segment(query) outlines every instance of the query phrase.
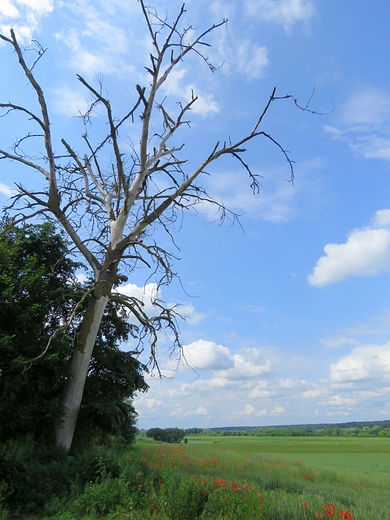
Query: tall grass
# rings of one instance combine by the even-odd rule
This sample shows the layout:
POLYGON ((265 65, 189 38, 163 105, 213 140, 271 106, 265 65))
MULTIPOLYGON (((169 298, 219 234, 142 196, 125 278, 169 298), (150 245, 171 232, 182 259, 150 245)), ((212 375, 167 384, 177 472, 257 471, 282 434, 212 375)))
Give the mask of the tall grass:
MULTIPOLYGON (((215 446, 177 445, 166 445, 149 442, 141 442, 125 452, 105 453, 103 449, 95 450, 94 455, 85 454, 83 462, 75 461, 78 471, 67 485, 68 492, 50 497, 33 518, 49 520, 95 520, 101 518, 108 520, 144 520, 150 518, 162 520, 303 520, 321 518, 343 518, 347 520, 390 520, 390 491, 387 487, 370 484, 359 478, 347 479, 338 472, 324 471, 304 465, 301 461, 275 457, 241 457, 215 446)), ((6 520, 6 513, 0 511, 0 520, 6 520)))

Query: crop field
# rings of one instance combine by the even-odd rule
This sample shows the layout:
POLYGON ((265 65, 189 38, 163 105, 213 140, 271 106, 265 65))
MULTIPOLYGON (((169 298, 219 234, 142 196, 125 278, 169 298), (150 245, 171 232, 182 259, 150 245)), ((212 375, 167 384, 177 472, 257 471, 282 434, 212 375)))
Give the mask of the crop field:
POLYGON ((259 458, 274 459, 284 459, 291 462, 299 460, 303 465, 311 467, 321 471, 332 471, 346 477, 357 480, 377 482, 379 486, 386 485, 390 488, 390 438, 327 437, 229 437, 201 436, 188 436, 189 442, 188 447, 195 453, 209 452, 238 459, 242 458, 255 463, 259 458))
MULTIPOLYGON (((171 494, 169 502, 156 492, 154 504, 156 517, 167 518, 250 520, 257 518, 263 520, 303 520, 319 518, 343 518, 347 520, 390 520, 390 439, 373 438, 319 437, 221 437, 189 436, 187 445, 170 446, 142 440, 137 447, 144 453, 145 461, 154 460, 152 467, 161 471, 164 479, 176 478, 175 493, 171 494), (191 504, 198 503, 192 493, 188 494, 193 485, 209 498, 199 513, 190 510, 191 504), (185 498, 180 514, 176 507, 176 503, 185 498), (165 508, 170 502, 170 509, 165 508)), ((161 489, 164 495, 168 490, 163 485, 161 489)))

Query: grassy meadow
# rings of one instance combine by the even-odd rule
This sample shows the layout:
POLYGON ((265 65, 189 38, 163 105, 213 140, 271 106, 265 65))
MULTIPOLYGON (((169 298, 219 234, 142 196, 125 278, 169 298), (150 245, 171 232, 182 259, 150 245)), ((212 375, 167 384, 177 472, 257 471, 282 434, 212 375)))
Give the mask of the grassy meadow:
POLYGON ((222 453, 228 453, 230 457, 246 458, 255 463, 259 456, 269 459, 284 459, 291 462, 298 460, 304 465, 312 467, 318 470, 333 472, 345 478, 358 479, 387 485, 390 490, 390 439, 384 438, 334 437, 209 437, 199 435, 190 437, 191 449, 208 449, 222 453))
MULTIPOLYGON (((197 435, 188 437, 188 444, 164 444, 139 436, 136 445, 120 450, 99 448, 94 456, 85 454, 84 483, 74 480, 66 490, 48 498, 39 511, 35 510, 29 517, 27 513, 32 504, 24 504, 23 519, 68 520, 143 520, 151 518, 162 520, 302 520, 321 518, 343 518, 347 520, 390 520, 390 438, 318 437, 230 437, 197 435)), ((20 517, 11 515, 4 510, 0 515, 1 520, 20 517)))

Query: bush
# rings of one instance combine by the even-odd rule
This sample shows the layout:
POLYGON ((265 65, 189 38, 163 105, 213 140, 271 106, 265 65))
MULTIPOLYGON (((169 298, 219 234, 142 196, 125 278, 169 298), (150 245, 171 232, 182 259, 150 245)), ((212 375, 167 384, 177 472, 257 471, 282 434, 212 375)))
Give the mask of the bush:
POLYGON ((128 503, 129 507, 133 507, 127 484, 123 481, 116 478, 106 477, 102 478, 100 482, 88 483, 83 492, 76 497, 70 507, 70 511, 77 517, 81 517, 85 515, 96 517, 103 517, 110 513, 115 512, 118 506, 128 503))
POLYGON ((30 439, 23 442, 17 441, 9 441, 0 446, 0 483, 3 487, 3 498, 5 506, 13 510, 18 510, 22 508, 24 512, 30 512, 38 508, 42 508, 53 496, 60 496, 70 492, 70 483, 76 472, 76 463, 72 457, 68 457, 62 449, 37 445, 30 439))

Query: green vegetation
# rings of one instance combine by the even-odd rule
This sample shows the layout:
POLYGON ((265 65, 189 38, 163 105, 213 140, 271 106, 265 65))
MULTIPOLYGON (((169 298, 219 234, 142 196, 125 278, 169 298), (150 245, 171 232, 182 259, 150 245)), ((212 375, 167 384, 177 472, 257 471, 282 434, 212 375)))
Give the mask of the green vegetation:
POLYGON ((330 424, 321 424, 291 425, 264 427, 230 427, 206 429, 193 428, 186 430, 186 434, 195 434, 223 436, 262 436, 266 437, 273 436, 328 436, 337 437, 341 436, 356 437, 390 437, 390 420, 376 421, 353 422, 330 424))
POLYGON ((168 428, 164 429, 158 428, 152 428, 147 431, 146 436, 152 438, 156 441, 166 442, 171 443, 180 443, 185 436, 185 431, 181 429, 177 428, 168 428))
POLYGON ((95 445, 73 456, 67 456, 64 452, 43 450, 38 454, 16 446, 0 449, 3 458, 5 450, 9 484, 0 488, 4 506, 0 519, 20 518, 46 520, 143 520, 149 518, 165 520, 305 520, 330 517, 351 520, 383 520, 390 517, 390 477, 385 470, 390 464, 390 442, 386 439, 368 439, 366 443, 359 439, 344 439, 341 447, 336 440, 328 437, 307 439, 293 437, 284 439, 241 437, 219 438, 195 435, 188 437, 188 444, 171 445, 158 443, 146 437, 139 437, 136 445, 121 448, 95 445), (343 466, 336 464, 339 457, 344 457, 343 466), (381 467, 376 465, 380 457, 383 462, 381 467))
MULTIPOLYGON (((0 441, 31 439, 52 446, 55 442, 54 435, 56 426, 62 419, 61 397, 69 372, 74 339, 78 332, 80 321, 85 311, 84 297, 90 285, 77 283, 76 272, 82 265, 70 259, 68 252, 68 244, 52 225, 26 225, 20 229, 7 221, 3 221, 0 228, 0 441)), ((123 306, 110 301, 104 315, 89 368, 76 436, 76 445, 89 444, 91 437, 103 439, 111 435, 122 436, 128 443, 135 439, 135 412, 130 401, 135 391, 144 391, 148 388, 141 373, 145 368, 128 352, 121 351, 119 345, 127 340, 133 331, 123 306)))

